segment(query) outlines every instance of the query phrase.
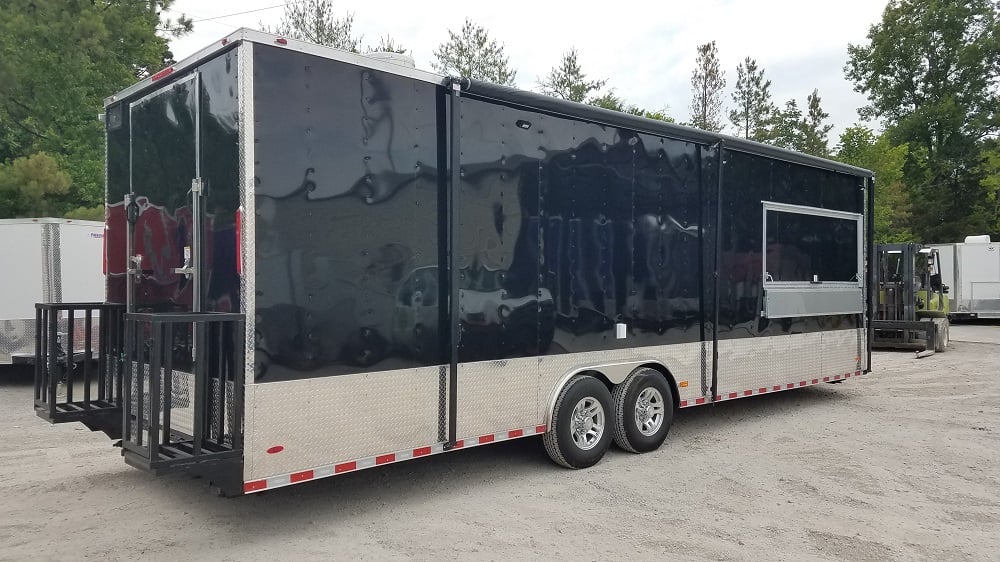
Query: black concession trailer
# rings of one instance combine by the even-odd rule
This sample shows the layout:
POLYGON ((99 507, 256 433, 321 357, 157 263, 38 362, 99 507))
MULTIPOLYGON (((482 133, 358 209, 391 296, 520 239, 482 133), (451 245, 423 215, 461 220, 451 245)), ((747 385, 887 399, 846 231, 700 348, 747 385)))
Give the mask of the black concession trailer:
POLYGON ((126 463, 158 473, 181 470, 204 475, 226 495, 247 493, 508 439, 540 435, 553 461, 580 469, 598 462, 612 442, 632 452, 659 448, 677 409, 853 378, 869 370, 870 282, 872 175, 869 171, 760 144, 476 81, 441 76, 394 63, 243 29, 198 53, 106 100, 107 170, 106 303, 39 304, 35 409, 49 422, 79 421, 121 440, 126 463), (79 332, 96 351, 73 369, 59 366, 56 334, 79 332))

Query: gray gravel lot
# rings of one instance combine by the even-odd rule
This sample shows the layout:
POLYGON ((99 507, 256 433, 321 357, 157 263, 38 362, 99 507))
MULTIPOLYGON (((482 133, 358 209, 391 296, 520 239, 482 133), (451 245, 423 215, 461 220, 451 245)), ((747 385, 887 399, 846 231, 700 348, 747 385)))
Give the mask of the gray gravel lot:
POLYGON ((907 352, 875 354, 875 373, 846 383, 798 389, 681 411, 665 446, 641 457, 613 449, 600 464, 583 472, 560 469, 548 461, 539 438, 522 439, 336 477, 237 499, 214 498, 201 480, 178 476, 156 478, 126 466, 108 439, 77 424, 51 426, 32 414, 30 379, 0 371, 0 560, 51 559, 419 559, 758 560, 997 560, 1000 554, 1000 324, 953 325, 951 350, 919 361, 907 352))

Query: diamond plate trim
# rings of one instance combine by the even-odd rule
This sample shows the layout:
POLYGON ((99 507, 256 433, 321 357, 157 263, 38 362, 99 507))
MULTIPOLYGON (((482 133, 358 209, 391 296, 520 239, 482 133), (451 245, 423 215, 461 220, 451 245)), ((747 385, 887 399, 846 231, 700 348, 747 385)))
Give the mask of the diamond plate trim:
POLYGON ((469 448, 490 443, 543 434, 547 428, 543 425, 528 427, 459 439, 453 448, 445 449, 442 443, 435 443, 427 446, 401 450, 393 452, 301 470, 244 483, 244 493, 251 493, 285 486, 301 482, 323 478, 343 473, 350 472, 427 456, 469 448))
POLYGON ((10 364, 12 360, 12 355, 28 353, 34 356, 35 348, 35 319, 2 319, 0 323, 0 364, 10 364))
POLYGON ((852 373, 861 369, 861 357, 858 353, 857 339, 859 330, 852 329, 802 334, 797 334, 759 338, 746 338, 719 341, 719 375, 717 400, 729 399, 772 391, 776 388, 802 382, 814 384, 852 373))
MULTIPOLYGON (((241 309, 245 316, 244 419, 236 422, 242 422, 242 430, 245 435, 244 444, 248 442, 246 438, 253 435, 255 407, 254 377, 255 341, 255 280, 256 268, 255 255, 254 144, 253 91, 253 44, 243 41, 235 51, 237 58, 237 81, 239 161, 241 216, 242 229, 240 233, 242 273, 240 279, 240 295, 241 309)), ((244 455, 244 478, 249 479, 252 472, 253 455, 244 455)))

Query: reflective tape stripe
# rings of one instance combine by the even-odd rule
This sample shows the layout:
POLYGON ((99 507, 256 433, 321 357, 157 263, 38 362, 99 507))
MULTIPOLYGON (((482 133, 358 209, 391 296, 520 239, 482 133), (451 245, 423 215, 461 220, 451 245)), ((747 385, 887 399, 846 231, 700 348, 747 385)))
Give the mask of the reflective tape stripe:
MULTIPOLYGON (((397 462, 414 458, 448 452, 442 443, 436 443, 431 445, 338 463, 248 482, 244 482, 244 493, 251 493, 286 486, 292 484, 331 476, 397 462)), ((541 434, 547 430, 547 425, 537 425, 532 427, 515 429, 458 440, 452 450, 456 450, 484 444, 541 434)))
MULTIPOLYGON (((740 392, 729 392, 715 396, 714 402, 725 401, 743 397, 770 393, 813 385, 825 382, 844 380, 853 376, 856 377, 860 376, 864 373, 860 370, 853 373, 846 373, 842 375, 826 376, 821 379, 818 378, 789 383, 776 385, 772 387, 760 387, 756 389, 747 389, 740 392)), ((704 404, 709 400, 705 396, 694 399, 679 401, 679 408, 686 408, 704 404)))

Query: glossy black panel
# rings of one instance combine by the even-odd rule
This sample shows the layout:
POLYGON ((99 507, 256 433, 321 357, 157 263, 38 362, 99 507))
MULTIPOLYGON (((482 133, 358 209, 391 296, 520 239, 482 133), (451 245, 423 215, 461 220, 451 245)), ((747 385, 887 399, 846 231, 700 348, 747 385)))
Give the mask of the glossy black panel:
POLYGON ((189 195, 192 179, 196 177, 196 107, 198 92, 194 77, 186 77, 150 96, 130 104, 131 118, 131 186, 136 196, 139 212, 133 238, 134 253, 142 256, 143 274, 136 277, 135 311, 190 311, 192 302, 192 282, 172 270, 184 264, 184 247, 191 245, 190 227, 192 219, 189 195))
POLYGON ((256 226, 256 318, 260 380, 265 382, 290 378, 393 369, 443 363, 440 310, 444 276, 439 271, 439 150, 443 149, 438 112, 444 90, 422 82, 291 51, 256 45, 254 51, 256 226))
POLYGON ((238 100, 237 51, 233 50, 199 67, 201 96, 200 119, 201 176, 205 187, 205 195, 203 199, 205 239, 203 261, 204 265, 202 310, 239 313, 242 309, 239 297, 239 275, 236 257, 238 233, 235 228, 235 217, 240 204, 238 122, 238 100))
MULTIPOLYGON (((858 213, 863 212, 859 178, 842 173, 799 165, 732 150, 724 150, 721 192, 719 234, 721 238, 719 293, 719 338, 728 338, 808 332, 860 327, 860 316, 810 317, 771 321, 760 317, 762 298, 763 200, 858 213)), ((857 253, 850 260, 845 256, 835 265, 824 266, 824 271, 836 277, 844 276, 842 270, 856 270, 857 253)))
POLYGON ((710 240, 699 224, 713 212, 702 188, 708 175, 714 183, 714 165, 702 165, 702 146, 477 99, 462 98, 462 184, 455 204, 463 278, 461 359, 482 360, 540 353, 560 353, 698 341, 704 336, 706 292, 703 247, 710 240), (493 273, 493 285, 469 285, 467 270, 493 273), (615 324, 622 321, 630 328, 627 339, 615 339, 615 324))

